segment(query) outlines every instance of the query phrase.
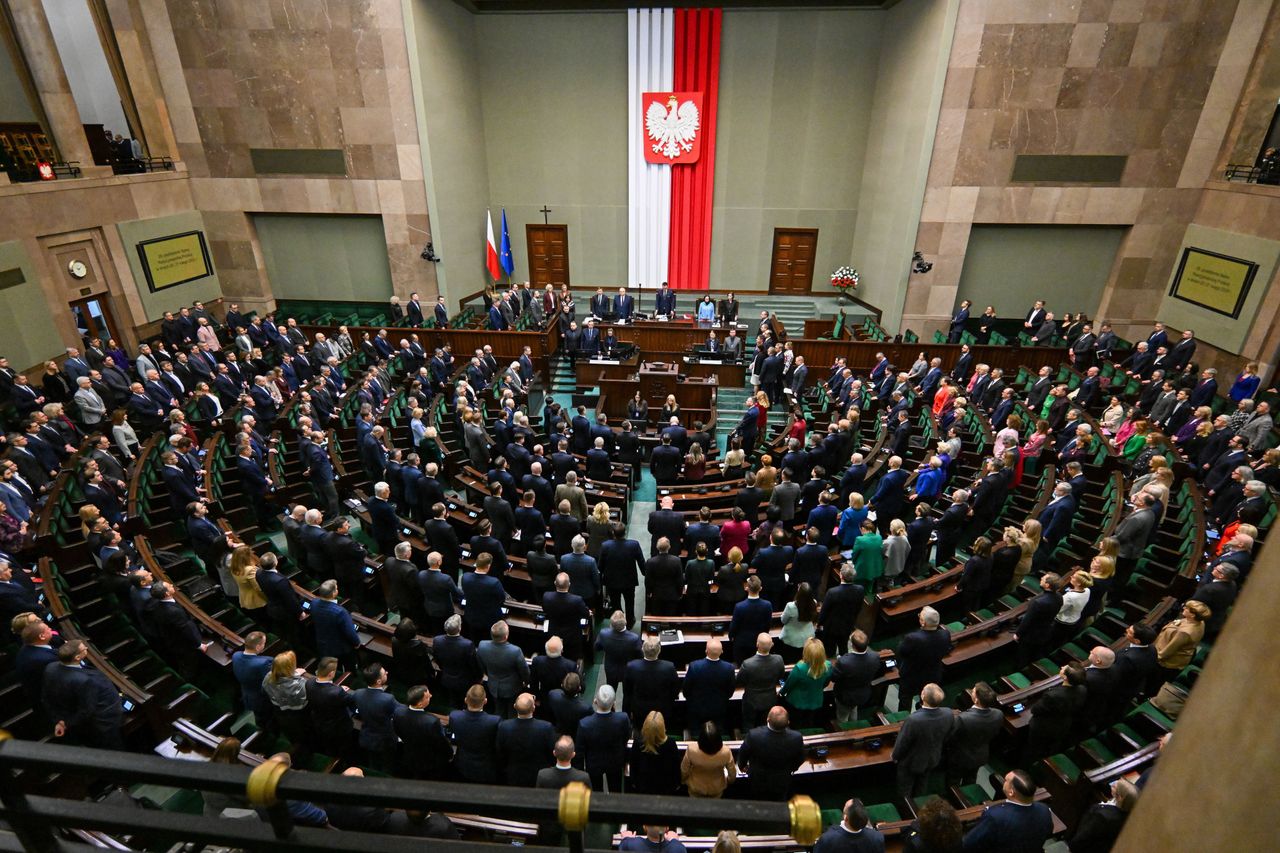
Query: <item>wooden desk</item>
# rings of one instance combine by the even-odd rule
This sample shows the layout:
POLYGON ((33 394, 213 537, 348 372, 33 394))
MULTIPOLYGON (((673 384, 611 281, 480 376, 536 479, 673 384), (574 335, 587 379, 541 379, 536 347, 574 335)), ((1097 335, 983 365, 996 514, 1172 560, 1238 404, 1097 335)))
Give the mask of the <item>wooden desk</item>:
POLYGON ((635 375, 640 362, 638 352, 629 358, 620 360, 614 359, 579 358, 576 363, 576 377, 579 385, 592 385, 601 376, 611 379, 627 379, 635 375))
POLYGON ((691 377, 715 377, 720 386, 738 388, 745 387, 746 368, 742 362, 715 362, 697 361, 689 356, 683 356, 681 360, 681 371, 691 377))

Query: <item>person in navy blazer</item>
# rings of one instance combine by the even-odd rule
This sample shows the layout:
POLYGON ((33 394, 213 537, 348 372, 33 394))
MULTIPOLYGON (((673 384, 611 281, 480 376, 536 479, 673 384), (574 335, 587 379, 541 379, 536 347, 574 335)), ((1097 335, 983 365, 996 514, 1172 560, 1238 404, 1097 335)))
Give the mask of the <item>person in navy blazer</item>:
POLYGON ((349 611, 337 603, 338 587, 336 580, 331 579, 322 583, 316 590, 317 598, 312 600, 311 617, 315 633, 316 649, 320 655, 337 658, 346 670, 353 671, 358 668, 356 651, 361 643, 349 611))
POLYGON ((437 717, 425 709, 431 700, 431 693, 425 685, 416 685, 409 688, 406 695, 407 705, 398 705, 393 716, 394 731, 400 742, 399 775, 410 778, 429 780, 442 780, 446 778, 452 750, 440 721, 437 717))
POLYGON ((1059 483, 1055 488, 1053 498, 1037 516, 1042 526, 1042 540, 1044 544, 1042 548, 1050 552, 1055 548, 1070 531, 1071 521, 1076 509, 1076 503, 1072 495, 1072 486, 1068 483, 1059 483))
POLYGON ((513 706, 516 717, 499 722, 496 737, 496 750, 499 764, 504 767, 505 782, 509 785, 531 788, 535 786, 538 771, 553 764, 554 760, 552 755, 557 735, 552 722, 533 717, 535 705, 534 695, 523 693, 517 697, 513 706))
POLYGON ((386 671, 380 664, 372 663, 365 668, 363 674, 367 686, 354 692, 355 707, 362 724, 358 741, 368 764, 389 773, 394 765, 398 743, 394 728, 394 716, 400 705, 393 695, 386 691, 388 676, 386 671))
POLYGON ((908 472, 901 468, 902 460, 897 456, 892 456, 888 461, 889 470, 881 477, 876 490, 869 503, 869 508, 877 512, 877 524, 882 535, 886 534, 890 520, 900 517, 906 501, 905 484, 909 476, 908 472))
POLYGON ((57 660, 57 651, 51 646, 54 638, 52 629, 45 622, 31 622, 22 631, 21 638, 23 645, 14 657, 14 669, 17 673, 32 707, 36 709, 43 708, 41 694, 45 672, 49 665, 57 660))
POLYGON ((689 663, 686 673, 683 690, 686 701, 686 726, 695 731, 699 730, 704 722, 711 721, 722 731, 726 730, 730 698, 734 691, 735 670, 733 664, 720 659, 724 648, 719 639, 707 641, 705 658, 689 663))
POLYGON ((593 704, 593 713, 579 721, 576 743, 577 750, 583 761, 584 768, 591 778, 593 790, 602 791, 607 780, 610 792, 620 792, 628 745, 631 735, 631 723, 625 713, 613 710, 617 694, 611 685, 605 684, 598 687, 593 704))
POLYGON ((633 314, 634 308, 634 300, 626 291, 626 287, 621 287, 613 300, 613 311, 617 318, 621 321, 629 320, 633 314))
POLYGON ((555 578, 555 590, 544 593, 540 603, 551 633, 562 640, 564 657, 575 662, 582 657, 583 645, 582 620, 590 621, 590 611, 583 597, 571 592, 571 580, 569 575, 562 571, 555 578))
POLYGON ((1003 791, 1007 801, 988 806, 976 824, 964 835, 963 846, 964 853, 1020 853, 1024 851, 1040 850, 1053 831, 1053 817, 1047 805, 1033 801, 1036 787, 1031 775, 1021 770, 1012 770, 1004 776, 1003 791))
POLYGON ((948 343, 953 344, 959 343, 960 339, 970 315, 970 308, 971 302, 968 300, 963 300, 951 320, 948 339, 948 343))
POLYGON ((679 680, 674 664, 670 661, 659 659, 661 644, 657 637, 649 636, 642 641, 642 659, 629 662, 624 673, 624 709, 629 715, 637 731, 651 711, 659 711, 665 718, 670 719, 679 690, 679 680))
POLYGON ((495 303, 490 308, 488 314, 490 329, 497 331, 507 330, 507 325, 501 311, 495 303))
POLYGON ((484 709, 486 698, 484 687, 479 684, 474 684, 466 691, 465 710, 456 710, 450 713, 448 725, 456 748, 454 759, 455 769, 465 782, 492 784, 498 782, 498 768, 496 738, 500 720, 498 716, 486 713, 484 709))
POLYGON ((272 656, 263 654, 266 644, 266 635, 260 631, 254 631, 245 636, 244 649, 233 654, 231 660, 233 673, 240 686, 242 700, 245 708, 254 714, 255 724, 259 729, 270 728, 271 703, 262 691, 262 682, 271 669, 273 660, 272 656))
POLYGON ((579 351, 583 354, 589 357, 597 354, 599 347, 599 341, 600 337, 599 332, 596 328, 593 321, 588 320, 582 332, 579 344, 579 351))
POLYGON ((170 505, 175 517, 183 517, 188 505, 200 499, 195 486, 188 474, 178 464, 177 455, 170 451, 166 451, 161 457, 164 464, 161 469, 161 476, 168 489, 170 505))
POLYGON ((506 593, 499 579, 489 574, 493 556, 484 552, 476 556, 476 569, 463 575, 460 587, 465 601, 463 620, 468 635, 473 642, 489 639, 491 626, 502 618, 502 606, 506 598, 506 593))
POLYGON ((619 611, 614 613, 610 620, 610 626, 601 630, 596 640, 595 649, 603 652, 605 682, 615 688, 623 682, 627 665, 632 661, 641 657, 642 640, 638 634, 630 630, 628 618, 619 611))
POLYGON ((771 602, 760 597, 762 586, 759 575, 747 578, 747 587, 748 597, 735 605, 728 633, 732 646, 734 660, 739 663, 754 654, 758 635, 762 633, 770 633, 772 626, 772 617, 773 607, 771 602))
POLYGON ((669 287, 667 282, 663 282, 661 287, 656 295, 655 302, 655 313, 659 315, 671 315, 675 313, 676 307, 676 295, 669 287))
POLYGON ((269 527, 271 516, 266 504, 266 496, 272 485, 270 480, 264 473, 252 456, 252 448, 247 444, 242 446, 237 462, 237 468, 242 485, 252 507, 259 526, 264 528, 269 527))
POLYGON ((394 505, 389 502, 390 488, 386 482, 377 482, 374 486, 374 496, 368 503, 373 537, 381 554, 385 556, 391 556, 399 541, 400 520, 394 505))
POLYGON ((421 304, 418 293, 410 293, 410 299, 406 306, 406 319, 409 326, 414 328, 421 327, 424 322, 424 317, 421 304))

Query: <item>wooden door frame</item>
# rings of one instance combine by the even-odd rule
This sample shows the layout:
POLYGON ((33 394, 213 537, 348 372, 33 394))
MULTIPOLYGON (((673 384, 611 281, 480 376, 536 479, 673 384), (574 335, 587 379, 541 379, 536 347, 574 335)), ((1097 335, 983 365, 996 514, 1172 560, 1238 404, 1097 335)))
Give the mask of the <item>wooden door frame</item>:
POLYGON ((68 302, 68 310, 80 307, 95 325, 91 315, 87 309, 87 301, 97 301, 102 309, 102 313, 109 325, 106 330, 107 334, 102 334, 103 330, 98 330, 98 335, 105 345, 108 338, 113 337, 119 342, 120 326, 110 303, 110 292, 104 292, 74 299, 68 302))
POLYGON ((533 281, 532 264, 534 256, 532 234, 533 229, 545 229, 552 228, 561 229, 564 235, 565 254, 564 259, 565 285, 572 287, 570 265, 568 249, 568 223, 561 224, 553 223, 545 223, 541 226, 534 223, 526 223, 526 247, 530 266, 529 279, 533 281))
POLYGON ((805 293, 813 293, 813 276, 816 271, 816 243, 819 232, 819 228, 789 227, 775 227, 771 247, 771 257, 768 275, 768 293, 775 293, 783 295, 790 293, 799 295, 800 291, 783 291, 775 290, 773 285, 775 268, 777 259, 776 254, 779 234, 783 233, 792 234, 808 234, 813 236, 815 253, 809 281, 805 293))

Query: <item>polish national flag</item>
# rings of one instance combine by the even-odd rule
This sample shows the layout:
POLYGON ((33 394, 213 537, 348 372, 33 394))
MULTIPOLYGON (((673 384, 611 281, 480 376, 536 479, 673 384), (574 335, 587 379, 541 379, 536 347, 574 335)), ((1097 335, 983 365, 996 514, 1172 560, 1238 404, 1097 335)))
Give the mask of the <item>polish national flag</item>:
POLYGON ((487 241, 486 258, 486 266, 489 273, 496 283, 500 279, 502 272, 495 240, 491 212, 487 208, 486 213, 487 241))

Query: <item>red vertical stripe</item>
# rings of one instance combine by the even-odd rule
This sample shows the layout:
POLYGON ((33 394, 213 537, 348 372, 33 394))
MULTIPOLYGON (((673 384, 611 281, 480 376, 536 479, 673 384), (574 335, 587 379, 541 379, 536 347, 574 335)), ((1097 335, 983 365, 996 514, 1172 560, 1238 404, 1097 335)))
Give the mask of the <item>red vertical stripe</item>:
POLYGON ((671 223, 668 280, 674 289, 708 289, 713 209, 722 9, 676 9, 675 16, 674 49, 675 58, 673 91, 703 92, 701 156, 695 164, 672 166, 671 223))

